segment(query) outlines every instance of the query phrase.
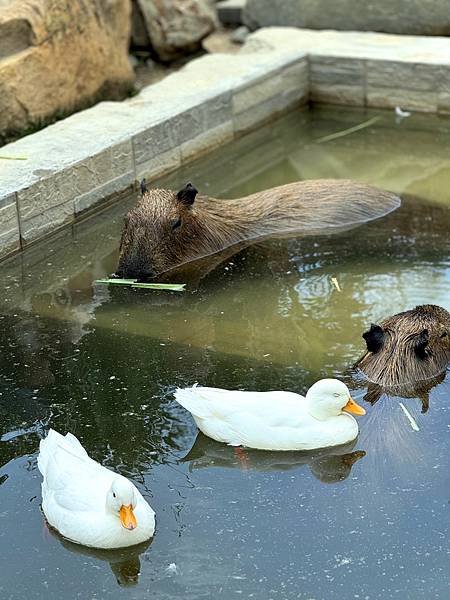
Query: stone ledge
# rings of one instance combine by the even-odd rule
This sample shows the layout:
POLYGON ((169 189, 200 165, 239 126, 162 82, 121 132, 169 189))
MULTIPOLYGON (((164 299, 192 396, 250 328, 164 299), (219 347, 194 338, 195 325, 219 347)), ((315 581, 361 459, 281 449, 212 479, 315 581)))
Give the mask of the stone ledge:
POLYGON ((188 141, 181 145, 181 161, 184 163, 232 140, 234 136, 233 120, 229 120, 205 131, 195 138, 188 141))
POLYGON ((450 39, 441 37, 425 37, 363 32, 321 31, 276 27, 258 31, 250 37, 244 51, 269 51, 276 47, 280 52, 303 51, 308 54, 310 79, 310 99, 318 102, 382 108, 393 108, 397 106, 415 111, 449 113, 450 69, 450 39))
POLYGON ((77 197, 74 202, 74 209, 75 217, 91 209, 100 204, 106 199, 121 192, 126 189, 132 187, 135 181, 135 172, 130 170, 130 171, 124 174, 120 175, 77 197))
POLYGON ((279 114, 311 99, 316 101, 348 105, 394 108, 397 104, 405 109, 450 113, 450 39, 370 33, 301 30, 290 28, 269 28, 252 34, 238 55, 209 55, 195 60, 157 84, 147 87, 136 97, 121 103, 103 102, 3 148, 0 154, 11 157, 26 157, 26 161, 1 161, 0 184, 0 257, 43 237, 65 224, 74 222, 78 216, 145 177, 150 181, 191 161, 199 155, 248 131, 279 114))
POLYGON ((13 193, 0 197, 0 258, 1 258, 19 249, 20 247, 20 242, 19 227, 16 200, 16 194, 13 193))

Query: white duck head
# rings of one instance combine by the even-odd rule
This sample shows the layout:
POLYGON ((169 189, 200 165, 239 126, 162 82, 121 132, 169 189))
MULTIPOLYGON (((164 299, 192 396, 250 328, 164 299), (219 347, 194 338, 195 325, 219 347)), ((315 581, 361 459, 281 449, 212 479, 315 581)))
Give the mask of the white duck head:
POLYGON ((340 415, 344 411, 359 415, 363 415, 367 412, 353 400, 347 387, 344 383, 336 379, 322 379, 311 386, 308 390, 306 397, 308 404, 308 412, 315 418, 319 420, 323 420, 340 415))
POLYGON ((133 511, 136 506, 137 500, 134 487, 130 481, 123 477, 115 477, 107 494, 106 505, 107 510, 117 516, 120 520, 123 527, 129 530, 134 530, 137 526, 137 521, 133 511))

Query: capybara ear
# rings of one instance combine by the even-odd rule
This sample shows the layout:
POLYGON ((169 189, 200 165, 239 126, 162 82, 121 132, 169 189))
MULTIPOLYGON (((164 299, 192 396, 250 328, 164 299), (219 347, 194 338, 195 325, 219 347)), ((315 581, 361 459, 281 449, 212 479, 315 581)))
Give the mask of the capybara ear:
POLYGON ((190 183, 189 183, 177 193, 177 197, 178 201, 188 206, 190 206, 194 203, 198 190, 190 183))
POLYGON ((140 189, 141 195, 144 195, 148 190, 145 177, 143 178, 140 183, 140 189))
POLYGON ((382 348, 384 340, 384 332, 381 326, 372 323, 369 331, 364 332, 362 336, 366 340, 367 350, 370 352, 376 353, 382 348))
POLYGON ((429 342, 429 333, 427 329, 423 329, 416 337, 414 345, 414 351, 417 357, 424 360, 427 356, 426 348, 429 342))

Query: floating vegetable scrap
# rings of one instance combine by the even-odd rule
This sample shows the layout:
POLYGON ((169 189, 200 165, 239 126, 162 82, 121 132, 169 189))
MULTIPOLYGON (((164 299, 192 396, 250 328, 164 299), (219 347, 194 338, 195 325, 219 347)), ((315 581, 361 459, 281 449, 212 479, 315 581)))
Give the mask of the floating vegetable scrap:
POLYGON ((400 402, 399 404, 407 418, 411 426, 414 431, 418 431, 420 430, 415 420, 404 405, 404 404, 400 402))
POLYGON ((158 290, 181 291, 185 291, 186 284, 154 283, 141 283, 136 279, 127 279, 113 278, 111 279, 102 279, 94 281, 97 284, 105 284, 120 285, 129 286, 133 288, 144 288, 158 290))
POLYGON ((315 140, 315 143, 322 143, 334 140, 345 136, 353 133, 362 129, 369 127, 375 123, 382 117, 376 116, 364 122, 344 130, 325 136, 315 140))
POLYGON ((338 292, 342 292, 342 289, 341 289, 338 281, 336 277, 331 277, 331 281, 336 288, 338 292))

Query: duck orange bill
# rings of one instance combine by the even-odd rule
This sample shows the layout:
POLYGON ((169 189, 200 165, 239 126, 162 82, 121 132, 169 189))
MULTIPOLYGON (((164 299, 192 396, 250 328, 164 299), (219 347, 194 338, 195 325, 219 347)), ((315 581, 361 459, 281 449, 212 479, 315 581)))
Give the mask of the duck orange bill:
POLYGON ((347 412, 352 413, 356 415, 366 415, 366 411, 363 407, 359 406, 349 395, 348 403, 344 406, 343 410, 347 412))
POLYGON ((132 508, 131 504, 127 506, 126 505, 122 505, 119 512, 120 520, 123 527, 129 530, 134 530, 137 526, 137 521, 132 508))

